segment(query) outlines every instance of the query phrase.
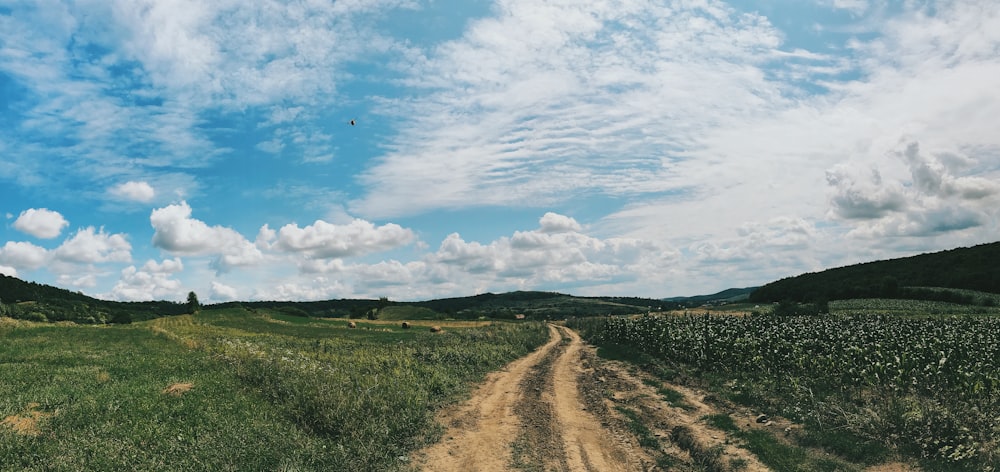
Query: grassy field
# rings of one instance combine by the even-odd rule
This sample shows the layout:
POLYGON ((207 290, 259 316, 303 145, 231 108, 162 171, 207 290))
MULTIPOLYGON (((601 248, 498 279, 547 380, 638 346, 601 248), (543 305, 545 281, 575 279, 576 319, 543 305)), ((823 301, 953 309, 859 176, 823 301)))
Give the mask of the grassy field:
POLYGON ((409 452, 439 435, 431 418, 436 409, 459 398, 487 373, 530 351, 548 338, 543 324, 441 324, 445 333, 431 333, 421 325, 404 331, 398 323, 357 321, 357 329, 348 329, 346 320, 314 319, 229 308, 120 326, 57 325, 0 319, 0 470, 390 470, 406 468, 409 452))

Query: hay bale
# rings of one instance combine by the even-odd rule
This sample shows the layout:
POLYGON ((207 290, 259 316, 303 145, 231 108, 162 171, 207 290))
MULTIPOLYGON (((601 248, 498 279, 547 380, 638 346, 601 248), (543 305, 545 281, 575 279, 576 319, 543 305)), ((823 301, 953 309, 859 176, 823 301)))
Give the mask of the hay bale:
POLYGON ((439 326, 433 326, 430 328, 430 332, 433 333, 440 333, 442 332, 442 328, 439 326))
POLYGON ((347 328, 352 329, 356 328, 357 326, 355 322, 352 321, 347 324, 347 328))
POLYGON ((409 329, 411 326, 408 322, 404 321, 403 323, 402 321, 401 327, 404 329, 409 329))

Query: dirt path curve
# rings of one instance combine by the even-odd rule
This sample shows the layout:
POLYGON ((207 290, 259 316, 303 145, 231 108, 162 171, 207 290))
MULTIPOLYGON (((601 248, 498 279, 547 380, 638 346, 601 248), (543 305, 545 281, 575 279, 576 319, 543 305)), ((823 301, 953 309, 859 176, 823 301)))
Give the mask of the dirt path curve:
POLYGON ((542 449, 526 452, 519 450, 517 456, 539 458, 546 470, 589 471, 622 471, 641 470, 640 460, 618 441, 612 440, 616 435, 602 426, 602 422, 587 410, 580 398, 578 379, 581 371, 580 360, 583 343, 575 332, 566 328, 549 325, 550 340, 538 350, 513 362, 500 372, 490 374, 469 400, 449 412, 445 412, 440 419, 447 428, 442 441, 416 454, 416 465, 421 470, 431 472, 503 471, 514 470, 515 448, 542 449), (550 441, 540 440, 530 431, 544 431, 553 436, 550 441), (523 418, 517 414, 526 411, 542 413, 523 418))

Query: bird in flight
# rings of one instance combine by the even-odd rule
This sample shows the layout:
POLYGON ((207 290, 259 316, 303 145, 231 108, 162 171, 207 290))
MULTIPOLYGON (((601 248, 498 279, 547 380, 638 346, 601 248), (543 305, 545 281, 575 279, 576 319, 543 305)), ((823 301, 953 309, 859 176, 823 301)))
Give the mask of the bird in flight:
POLYGON ((350 126, 354 126, 356 125, 356 121, 354 119, 350 120, 350 126))

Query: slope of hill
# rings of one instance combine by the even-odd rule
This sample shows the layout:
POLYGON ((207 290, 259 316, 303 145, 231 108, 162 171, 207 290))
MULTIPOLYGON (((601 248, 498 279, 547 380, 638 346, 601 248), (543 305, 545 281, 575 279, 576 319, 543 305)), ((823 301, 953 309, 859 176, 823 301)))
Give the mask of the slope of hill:
POLYGON ((708 303, 716 303, 720 302, 733 303, 748 300, 749 296, 758 287, 749 287, 745 288, 730 288, 711 295, 702 295, 686 297, 672 297, 663 299, 664 302, 674 303, 689 306, 696 306, 708 303))
POLYGON ((944 291, 925 287, 972 290, 983 292, 1000 293, 1000 242, 925 254, 902 258, 864 263, 786 278, 762 286, 749 295, 752 302, 771 302, 783 300, 805 301, 879 297, 890 298, 913 298, 976 303, 978 300, 967 300, 957 291, 944 291))
POLYGON ((0 315, 37 321, 71 321, 79 323, 121 323, 184 313, 188 310, 185 304, 166 301, 132 302, 117 302, 96 299, 82 294, 51 286, 24 281, 17 278, 0 274, 0 315))

